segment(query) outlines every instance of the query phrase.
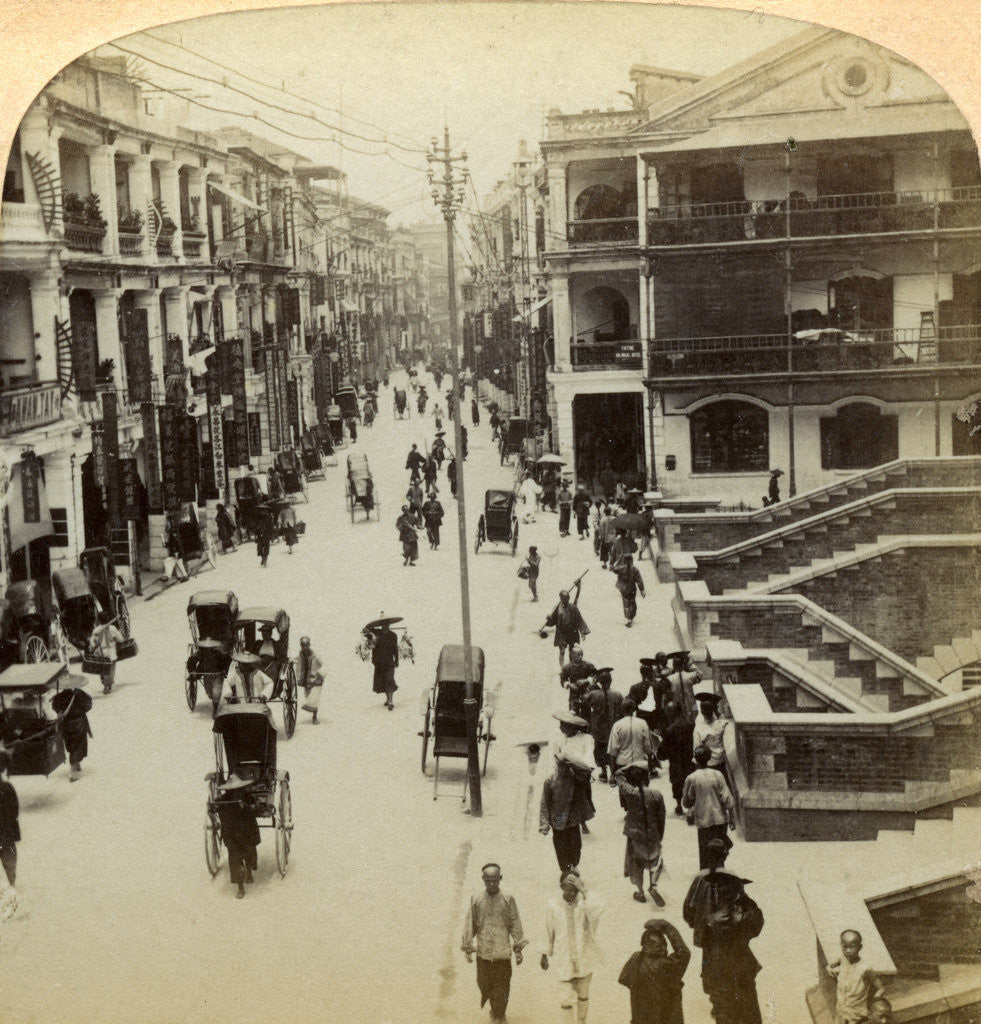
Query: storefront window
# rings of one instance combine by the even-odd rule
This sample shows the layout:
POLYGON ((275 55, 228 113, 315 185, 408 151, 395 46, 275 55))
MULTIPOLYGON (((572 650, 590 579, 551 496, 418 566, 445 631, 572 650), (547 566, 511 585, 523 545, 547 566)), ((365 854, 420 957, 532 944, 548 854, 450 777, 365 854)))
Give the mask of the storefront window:
POLYGON ((701 408, 690 417, 690 430, 693 473, 746 472, 769 469, 769 419, 767 411, 747 402, 735 401, 720 401, 701 408))
POLYGON ((822 469, 859 469, 872 467, 898 458, 898 418, 894 415, 884 415, 876 405, 864 402, 856 402, 840 407, 834 417, 821 417, 820 424, 822 469))

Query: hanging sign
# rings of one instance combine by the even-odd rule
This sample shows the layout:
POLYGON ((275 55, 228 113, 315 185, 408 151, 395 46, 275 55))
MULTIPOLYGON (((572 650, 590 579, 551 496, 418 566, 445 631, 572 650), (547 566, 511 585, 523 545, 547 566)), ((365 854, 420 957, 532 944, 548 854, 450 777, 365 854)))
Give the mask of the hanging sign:
POLYGON ((180 508, 181 500, 178 482, 178 444, 179 440, 178 421, 179 410, 170 404, 160 407, 159 436, 162 490, 162 503, 165 511, 173 511, 180 508))
POLYGON ((227 490, 226 469, 226 458, 225 453, 222 410, 220 404, 209 406, 209 417, 210 443, 213 466, 214 484, 221 496, 227 490))
POLYGON ((178 423, 179 436, 178 459, 178 485, 181 501, 193 502, 197 496, 197 488, 200 471, 200 460, 198 442, 198 430, 196 417, 185 414, 179 414, 178 423))
POLYGON ((118 473, 121 514, 124 519, 138 519, 141 513, 140 490, 140 481, 137 466, 137 460, 132 457, 118 459, 118 473))
POLYGON ((132 404, 151 401, 151 367, 147 310, 143 309, 132 309, 125 320, 127 333, 125 344, 128 392, 128 399, 132 404))
POLYGON ((103 492, 105 488, 104 436, 102 423, 92 425, 92 463, 95 483, 103 492))
POLYGON ((163 510, 163 505, 160 478, 160 468, 157 432, 156 409, 152 402, 144 402, 141 406, 141 414, 143 430, 143 442, 148 506, 151 513, 158 514, 163 510))
POLYGON ((247 397, 245 387, 245 363, 244 342, 240 339, 233 339, 231 343, 232 347, 232 383, 233 409, 236 438, 237 465, 242 466, 249 465, 250 458, 247 397))
POLYGON ((299 382, 295 379, 289 379, 287 382, 287 402, 289 419, 289 423, 293 430, 293 438, 299 438, 300 434, 299 397, 299 382))
POLYGON ((119 515, 119 497, 117 485, 117 465, 119 457, 118 418, 118 399, 115 391, 102 392, 103 429, 104 435, 103 443, 104 475, 107 507, 111 521, 114 525, 119 515))
POLYGON ((22 456, 20 467, 21 482, 23 505, 23 518, 25 523, 39 523, 41 518, 40 513, 40 463, 36 455, 31 451, 22 456))

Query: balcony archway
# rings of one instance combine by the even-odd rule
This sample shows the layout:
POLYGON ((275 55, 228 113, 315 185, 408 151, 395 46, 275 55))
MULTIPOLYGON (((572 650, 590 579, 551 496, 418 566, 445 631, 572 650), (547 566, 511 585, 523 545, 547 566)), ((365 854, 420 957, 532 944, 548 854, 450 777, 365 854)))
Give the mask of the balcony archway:
POLYGON ((769 467, 769 414, 767 410, 751 402, 740 400, 720 400, 702 406, 690 415, 691 473, 720 473, 766 471, 769 467))
POLYGON ((898 419, 896 415, 885 414, 879 406, 867 401, 854 401, 838 407, 835 415, 820 418, 821 465, 826 469, 862 469, 880 465, 898 458, 898 419))
POLYGON ((575 200, 574 213, 576 220, 608 219, 622 216, 621 210, 623 200, 622 193, 611 186, 600 184, 593 184, 584 189, 575 200))

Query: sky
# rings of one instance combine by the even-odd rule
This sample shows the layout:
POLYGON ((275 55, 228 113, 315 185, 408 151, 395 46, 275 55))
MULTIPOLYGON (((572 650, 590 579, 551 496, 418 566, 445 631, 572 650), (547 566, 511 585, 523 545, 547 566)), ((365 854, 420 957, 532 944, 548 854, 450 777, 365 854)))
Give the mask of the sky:
POLYGON ((453 150, 466 149, 475 190, 481 198, 508 172, 522 138, 534 149, 543 134, 543 118, 550 110, 629 109, 629 66, 641 63, 711 75, 803 29, 804 23, 747 12, 644 5, 510 2, 494 4, 443 3, 342 5, 231 13, 176 23, 117 40, 99 52, 143 56, 139 71, 156 87, 188 89, 187 124, 204 127, 233 123, 319 161, 343 168, 350 193, 391 209, 390 225, 437 218, 426 179, 425 149, 447 121, 453 150), (253 115, 300 135, 302 139, 279 134, 253 115), (294 116, 263 104, 261 100, 316 116, 294 116), (216 82, 179 77, 178 70, 193 71, 216 82), (246 116, 209 111, 207 105, 246 116), (365 138, 337 132, 338 126, 365 138))

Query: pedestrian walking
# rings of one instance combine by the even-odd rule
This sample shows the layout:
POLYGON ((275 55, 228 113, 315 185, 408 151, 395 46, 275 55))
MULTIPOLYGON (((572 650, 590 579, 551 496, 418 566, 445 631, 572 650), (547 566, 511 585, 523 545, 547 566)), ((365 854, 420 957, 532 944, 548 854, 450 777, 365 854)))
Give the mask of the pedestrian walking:
POLYGON ((386 694, 385 706, 390 710, 394 708, 393 695, 398 688, 395 681, 394 672, 399 663, 398 638, 388 625, 383 625, 377 632, 372 650, 372 662, 374 667, 373 692, 386 694))
POLYGON ((545 941, 540 962, 541 970, 549 971, 550 963, 560 986, 560 1003, 565 1024, 586 1024, 588 1014, 590 985, 594 971, 602 959, 597 937, 599 922, 605 909, 601 900, 588 890, 582 877, 576 869, 564 870, 560 878, 561 897, 550 900, 545 913, 545 941))
POLYGON ((19 804, 17 794, 9 779, 10 757, 5 751, 0 750, 0 860, 10 887, 16 886, 17 844, 21 839, 19 824, 19 804))
POLYGON ((350 416, 345 421, 349 434, 351 442, 354 443, 357 441, 358 429, 358 422, 356 417, 350 416))
POLYGON ((421 510, 431 550, 438 550, 440 542, 440 530, 444 515, 444 508, 437 499, 436 490, 431 490, 427 500, 423 505, 421 510))
POLYGON ((436 486, 438 478, 439 465, 433 453, 426 460, 423 477, 427 492, 433 490, 436 486))
POLYGON ((234 551, 235 547, 234 539, 235 525, 224 504, 218 503, 216 507, 216 512, 215 523, 222 549, 222 553, 227 553, 230 549, 234 551))
POLYGON ((623 695, 612 689, 612 668, 597 669, 594 678, 600 688, 591 690, 586 694, 581 706, 583 711, 589 722, 589 727, 594 746, 593 757, 600 770, 599 781, 615 784, 614 769, 610 764, 608 750, 609 738, 613 726, 623 714, 623 695))
POLYGON ((279 516, 279 527, 290 556, 293 552, 293 548, 298 542, 296 512, 290 504, 282 509, 279 516))
POLYGON ((266 568, 274 529, 272 514, 268 508, 261 506, 256 509, 254 517, 254 526, 257 556, 260 561, 260 567, 266 568))
POLYGON ((492 440, 495 441, 499 440, 500 434, 500 427, 501 419, 498 411, 496 407, 492 407, 490 414, 489 421, 492 433, 492 440))
POLYGON ((446 474, 450 485, 451 495, 455 500, 457 496, 457 469, 455 456, 451 454, 450 458, 447 464, 446 474))
POLYGON ((523 479, 519 487, 519 495, 524 505, 524 511, 521 522, 528 523, 534 521, 539 509, 539 502, 542 490, 530 472, 525 471, 523 479))
POLYGON ((637 608, 636 598, 638 591, 642 597, 647 597, 643 581, 638 569, 634 566, 632 556, 628 554, 613 566, 617 579, 616 586, 621 595, 626 627, 630 629, 636 616, 637 608))
POLYGON ((586 492, 584 485, 580 484, 572 503, 572 509, 576 517, 577 532, 580 540, 584 539, 589 536, 589 515, 592 505, 592 500, 586 492))
POLYGON ((542 475, 542 486, 543 490, 542 499, 542 507, 553 512, 556 512, 556 500, 557 488, 556 471, 551 468, 546 468, 542 475))
POLYGON ((303 636, 300 640, 300 650, 296 666, 297 683, 303 690, 304 695, 302 710, 312 713, 312 724, 318 724, 318 715, 324 681, 322 662, 313 650, 309 636, 303 636))
POLYGON ((532 602, 538 602, 538 596, 537 586, 540 573, 541 557, 538 553, 536 546, 532 545, 528 548, 528 553, 518 570, 518 575, 527 581, 532 597, 532 602))
POLYGON ((564 662, 566 649, 579 643, 590 631, 577 606, 581 585, 577 580, 576 589, 576 602, 570 602, 570 594, 568 590, 560 590, 558 603, 546 619, 543 627, 539 632, 542 637, 547 635, 545 631, 547 627, 555 627, 553 643, 558 649, 560 667, 564 662))
POLYGON ((61 716, 60 726, 69 763, 69 782, 78 781, 81 774, 81 762, 88 754, 88 740, 92 735, 87 713, 92 707, 92 698, 79 687, 86 685, 81 677, 69 676, 67 681, 51 701, 51 708, 61 716))
POLYGON ((573 500, 573 496, 565 480, 563 482, 557 496, 559 511, 559 533, 561 537, 569 536, 573 500))
POLYGON ((472 397, 471 404, 471 411, 472 425, 475 427, 479 426, 480 422, 480 416, 478 403, 476 397, 472 397))
POLYGON ((580 827, 595 815, 595 811, 588 794, 588 785, 592 767, 584 760, 574 759, 568 753, 556 765, 554 772, 544 781, 540 809, 539 830, 544 836, 552 831, 553 845, 560 870, 576 866, 580 862, 582 844, 580 827))
POLYGON ((744 891, 749 880, 718 870, 725 858, 724 846, 716 839, 710 852, 710 865, 695 877, 684 902, 684 918, 693 930, 693 943, 702 949, 701 977, 703 989, 710 999, 715 1024, 762 1024, 755 979, 761 967, 748 945, 762 930, 764 919, 759 907, 744 891))
POLYGON ((699 706, 699 713, 696 717, 693 729, 693 747, 704 746, 710 751, 708 767, 718 771, 728 785, 728 778, 725 765, 724 732, 728 722, 719 714, 718 707, 721 697, 718 693, 707 692, 693 695, 699 706))
POLYGON ((416 531, 417 517, 408 504, 402 506, 401 513, 395 524, 402 545, 403 561, 403 566, 415 566, 418 555, 418 540, 416 531))
POLYGON ((271 466, 267 472, 267 494, 269 499, 274 501, 284 498, 284 490, 282 480, 277 470, 271 466))
POLYGON ((176 517, 168 515, 166 519, 163 537, 163 544, 167 554, 164 560, 164 572, 161 578, 162 582, 168 582, 175 573, 180 583, 189 579, 185 563, 185 555, 183 543, 180 535, 179 522, 176 517))
POLYGON ((113 622, 95 625, 89 640, 89 651, 100 659, 100 676, 104 693, 111 693, 115 680, 115 673, 117 658, 117 645, 124 642, 125 638, 113 622))
POLYGON ((646 902, 644 889, 645 873, 650 877, 649 893, 655 906, 662 907, 666 904, 657 889, 657 882, 663 868, 662 846, 665 824, 665 807, 663 797, 650 786, 650 775, 644 767, 635 766, 618 770, 615 776, 619 790, 621 806, 626 811, 623 832, 626 838, 624 874, 637 887, 632 897, 639 902, 646 902))
POLYGON ((417 444, 413 443, 406 459, 405 468, 410 471, 410 482, 415 483, 422 479, 422 472, 425 468, 426 460, 425 456, 419 452, 417 444))
MULTIPOLYGON (((593 757, 593 747, 591 738, 588 732, 588 722, 575 712, 569 711, 560 711, 552 715, 558 721, 561 737, 555 746, 553 754, 556 765, 567 758, 574 763, 580 763, 588 766, 591 772, 593 757)), ((587 792, 591 804, 591 788, 587 792)), ((588 828, 584 828, 584 832, 588 834, 588 828)))
POLYGON ((569 661, 560 668, 559 684, 568 691, 569 709, 576 714, 580 714, 580 706, 589 689, 591 680, 597 670, 591 662, 585 660, 581 646, 577 643, 570 647, 569 661))
POLYGON ((650 730, 645 722, 638 716, 636 703, 628 697, 622 702, 622 716, 612 725, 607 749, 609 766, 611 773, 630 767, 642 767, 649 771, 654 754, 654 746, 650 730))
POLYGON ((842 955, 827 965, 826 973, 835 984, 836 999, 834 1024, 860 1024, 869 1021, 871 1002, 884 996, 884 990, 875 971, 861 962, 862 937, 858 931, 850 929, 841 932, 839 941, 842 955))
POLYGON ((468 912, 465 918, 461 948, 468 962, 472 962, 476 954, 476 980, 481 999, 481 1009, 489 1000, 491 1021, 504 1021, 509 999, 512 970, 511 958, 513 952, 515 964, 520 965, 523 959, 523 951, 528 942, 524 937, 517 905, 513 897, 501 891, 500 884, 503 876, 500 865, 492 862, 484 865, 482 869, 484 892, 471 897, 468 912))
POLYGON ((461 456, 463 460, 466 460, 468 456, 468 432, 466 427, 461 423, 460 430, 461 452, 461 456))
POLYGON ((257 867, 257 847, 261 840, 253 797, 244 790, 251 784, 233 772, 219 789, 222 796, 215 804, 221 826, 221 838, 228 852, 230 883, 237 885, 236 898, 242 899, 245 895, 245 884, 253 882, 253 872, 257 867))
POLYGON ((626 555, 632 555, 636 553, 637 549, 636 544, 627 531, 623 529, 615 528, 615 536, 609 550, 609 558, 610 568, 613 569, 621 562, 626 555))
POLYGON ((669 762, 669 779, 673 798, 675 802, 674 813, 680 817, 684 812, 681 803, 681 798, 685 780, 693 769, 692 759, 693 753, 692 720, 686 717, 681 706, 671 700, 664 707, 666 723, 658 753, 660 758, 669 762))
POLYGON ((646 508, 640 513, 644 525, 635 531, 637 536, 639 550, 637 561, 643 560, 644 553, 647 552, 652 563, 657 559, 652 545, 653 525, 653 513, 650 508, 646 508))
POLYGON ((771 471, 768 486, 768 494, 761 500, 765 508, 778 503, 780 500, 779 478, 783 475, 783 471, 779 469, 775 469, 771 471))
POLYGON ((693 825, 698 829, 699 867, 704 869, 710 866, 708 843, 714 839, 722 840, 728 850, 732 844, 726 829, 735 830, 734 805, 730 791, 721 773, 707 766, 711 753, 706 746, 697 746, 692 757, 697 768, 685 779, 682 789, 681 805, 686 811, 689 825, 693 825))
POLYGON ((640 952, 633 953, 621 971, 618 981, 630 991, 631 1024, 684 1024, 682 1001, 683 979, 691 958, 691 952, 676 927, 664 919, 651 919, 645 923, 640 952), (668 942, 672 944, 668 954, 668 942))

